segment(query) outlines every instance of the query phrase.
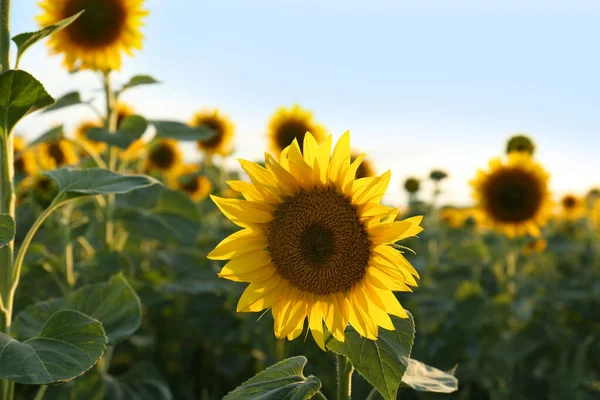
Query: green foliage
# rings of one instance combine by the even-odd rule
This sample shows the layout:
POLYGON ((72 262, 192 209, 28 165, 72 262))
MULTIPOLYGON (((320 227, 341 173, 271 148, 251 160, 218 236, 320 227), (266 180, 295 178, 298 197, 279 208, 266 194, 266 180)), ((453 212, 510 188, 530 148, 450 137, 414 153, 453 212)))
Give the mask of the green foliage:
POLYGON ((214 133, 210 128, 202 126, 195 127, 191 127, 180 122, 159 120, 154 120, 150 123, 155 127, 158 136, 183 141, 205 141, 211 139, 214 133))
POLYGON ((100 322, 77 311, 71 310, 61 310, 51 315, 36 336, 24 342, 19 342, 4 333, 0 333, 0 377, 24 384, 45 384, 70 380, 82 374, 94 365, 99 359, 106 348, 107 338, 100 322))
POLYGON ((138 86, 143 85, 147 85, 160 83, 160 81, 156 80, 156 79, 149 75, 138 75, 134 76, 125 84, 123 86, 119 91, 119 94, 123 92, 128 89, 138 86))
POLYGON ((6 214, 0 214, 0 248, 2 248, 13 240, 15 235, 15 223, 13 219, 10 215, 6 214))
POLYGON ((137 115, 134 115, 127 117, 120 123, 118 131, 116 133, 112 133, 104 128, 91 128, 85 133, 89 138, 94 141, 107 143, 109 145, 118 147, 122 149, 127 149, 132 143, 143 135, 147 128, 148 124, 144 117, 137 115))
POLYGON ((67 93, 56 100, 54 104, 44 109, 42 112, 45 113, 53 111, 67 107, 75 105, 82 104, 82 99, 81 101, 80 93, 76 91, 72 91, 67 93))
POLYGON ((303 370, 307 362, 305 357, 300 356, 284 360, 270 367, 254 376, 232 392, 225 396, 223 400, 257 400, 261 399, 268 400, 284 399, 289 400, 304 400, 312 398, 319 390, 321 386, 319 379, 313 376, 304 377, 303 370))
POLYGON ((48 130, 41 135, 30 143, 29 146, 32 147, 39 144, 44 143, 52 142, 58 140, 64 136, 64 129, 63 125, 59 125, 48 130))

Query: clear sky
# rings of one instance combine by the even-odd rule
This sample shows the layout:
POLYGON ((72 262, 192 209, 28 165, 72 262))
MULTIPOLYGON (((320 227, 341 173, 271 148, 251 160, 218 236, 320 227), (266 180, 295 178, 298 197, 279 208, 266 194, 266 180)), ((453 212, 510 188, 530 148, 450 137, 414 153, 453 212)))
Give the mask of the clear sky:
MULTIPOLYGON (((552 175, 551 185, 558 195, 571 191, 583 195, 592 185, 600 185, 600 1, 477 0, 367 1, 344 0, 220 0, 216 1, 146 0, 146 7, 152 13, 146 20, 144 50, 134 58, 126 58, 118 79, 124 81, 133 74, 150 74, 164 82, 160 85, 133 90, 124 98, 146 117, 188 120, 195 110, 205 107, 218 107, 236 123, 236 156, 249 159, 261 159, 266 144, 265 133, 268 119, 277 106, 297 103, 314 111, 316 118, 336 137, 350 129, 354 147, 368 153, 379 172, 392 169, 392 179, 387 202, 401 205, 406 201, 399 185, 409 175, 426 176, 433 167, 445 168, 452 177, 445 183, 446 201, 462 204, 470 202, 469 178, 492 157, 503 153, 506 139, 514 132, 526 132, 534 138, 539 148, 537 156, 552 175)), ((83 89, 84 97, 99 97, 97 76, 87 71, 71 77, 61 66, 60 57, 48 57, 46 46, 39 44, 25 55, 20 66, 37 77, 54 97, 75 89, 83 89)), ((81 106, 68 111, 28 117, 17 129, 30 138, 40 134, 56 121, 71 127, 81 118, 92 115, 81 106)), ((34 0, 13 0, 12 34, 36 29, 34 18, 40 12, 34 0)))

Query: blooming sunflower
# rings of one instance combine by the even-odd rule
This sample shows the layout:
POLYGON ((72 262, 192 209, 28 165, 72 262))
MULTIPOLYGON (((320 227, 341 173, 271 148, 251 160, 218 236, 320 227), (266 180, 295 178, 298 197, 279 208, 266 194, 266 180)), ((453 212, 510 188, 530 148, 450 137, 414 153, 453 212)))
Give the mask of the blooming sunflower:
POLYGON ((363 337, 376 340, 379 328, 395 329, 388 314, 404 318, 408 317, 392 291, 411 291, 408 285, 416 286, 417 272, 403 255, 392 246, 395 242, 420 233, 422 216, 395 222, 396 209, 379 204, 389 184, 390 171, 380 176, 356 180, 355 176, 364 154, 350 164, 350 136, 348 132, 339 139, 330 158, 332 142, 329 135, 320 146, 313 135, 308 133, 304 136, 303 153, 297 140, 281 152, 279 163, 268 152, 265 157, 266 168, 245 160, 239 162, 253 183, 229 180, 229 185, 244 196, 245 200, 211 197, 224 214, 243 229, 224 239, 207 257, 214 260, 230 260, 222 269, 219 276, 230 280, 250 283, 238 302, 237 311, 254 312, 270 308, 274 317, 275 337, 293 340, 303 331, 305 317, 316 343, 325 349, 323 322, 337 340, 344 341, 344 330, 349 322, 363 337))
POLYGON ((102 154, 106 149, 106 143, 102 142, 99 142, 89 139, 87 135, 87 131, 92 128, 101 128, 102 126, 100 123, 92 121, 83 121, 76 127, 75 132, 75 138, 92 151, 93 151, 97 154, 102 154))
POLYGON ((77 19, 65 28, 52 35, 48 43, 53 54, 64 53, 64 65, 71 70, 78 68, 106 71, 120 69, 121 63, 121 54, 124 50, 131 57, 133 49, 141 49, 143 36, 140 31, 142 19, 149 13, 142 8, 143 0, 42 0, 38 3, 44 13, 36 18, 41 26, 51 25, 85 10, 77 19))
POLYGON ((440 210, 440 220, 445 224, 452 228, 459 228, 465 225, 466 221, 469 216, 468 212, 464 212, 466 211, 452 207, 446 207, 440 210))
POLYGON ((295 105, 290 108, 282 107, 276 110, 269 123, 268 132, 271 152, 278 154, 292 143, 295 138, 297 140, 301 151, 303 151, 304 137, 306 132, 310 132, 319 144, 322 142, 326 134, 325 128, 313 121, 313 113, 297 105, 295 105))
POLYGON ((150 171, 155 169, 165 173, 174 172, 181 164, 183 157, 177 141, 172 139, 161 139, 150 145, 146 162, 147 162, 147 170, 150 171))
POLYGON ((212 192, 212 185, 209 178, 205 176, 197 175, 200 169, 199 166, 192 164, 186 164, 177 170, 176 173, 170 175, 167 179, 168 184, 171 189, 183 191, 187 193, 194 202, 199 202, 207 197, 212 192))
MULTIPOLYGON (((356 178, 357 179, 369 177, 372 177, 376 175, 374 168, 372 164, 368 159, 364 159, 357 169, 356 178)), ((355 152, 351 154, 351 163, 355 161, 359 157, 359 153, 355 152)))
POLYGON ((26 150, 27 145, 25 139, 19 136, 14 136, 13 143, 13 150, 15 155, 14 164, 14 170, 16 174, 25 175, 32 175, 38 170, 36 161, 35 154, 32 150, 26 150))
POLYGON ((43 143, 38 147, 38 151, 40 162, 40 164, 43 168, 48 170, 58 168, 65 165, 74 165, 78 163, 79 159, 75 148, 68 140, 60 139, 52 142, 43 143))
POLYGON ((135 109, 134 111, 133 107, 126 103, 122 102, 118 102, 116 106, 117 120, 117 127, 120 127, 121 124, 126 118, 135 114, 135 109))
POLYGON ((537 253, 543 253, 546 248, 547 248, 547 244, 548 244, 546 240, 537 238, 539 239, 532 240, 524 246, 522 250, 523 254, 528 256, 537 253))
POLYGON ((595 223, 599 230, 600 228, 600 198, 596 200, 596 201, 592 211, 592 219, 595 223))
POLYGON ((583 217, 586 213, 586 209, 585 200, 576 196, 572 194, 566 194, 561 200, 561 207, 562 215, 565 219, 570 220, 576 220, 583 217))
POLYGON ((528 233, 534 236, 540 236, 540 227, 545 224, 551 211, 553 205, 548 185, 549 176, 542 166, 533 160, 529 154, 524 152, 510 152, 505 163, 499 158, 494 159, 489 162, 489 171, 479 170, 475 179, 470 182, 474 190, 473 195, 476 201, 478 212, 483 223, 489 227, 504 233, 509 237, 522 236, 528 233))
POLYGON ((234 126, 230 120, 225 116, 219 113, 217 109, 211 110, 203 110, 195 114, 190 121, 190 126, 195 127, 203 125, 214 131, 214 136, 208 140, 197 142, 198 148, 209 155, 219 154, 225 156, 231 151, 231 143, 234 133, 234 126))

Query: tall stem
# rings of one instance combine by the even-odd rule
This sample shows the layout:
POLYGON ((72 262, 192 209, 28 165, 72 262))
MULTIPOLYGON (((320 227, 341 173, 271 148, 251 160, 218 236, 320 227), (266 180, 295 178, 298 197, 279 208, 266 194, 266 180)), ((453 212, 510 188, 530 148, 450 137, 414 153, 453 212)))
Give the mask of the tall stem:
POLYGON ((64 237, 64 245, 65 249, 64 253, 65 263, 65 275, 67 284, 69 288, 74 288, 76 281, 74 271, 74 247, 71 235, 72 231, 71 226, 71 217, 73 209, 73 205, 68 205, 63 208, 61 221, 64 237))
POLYGON ((10 0, 0 0, 0 64, 2 67, 2 71, 6 71, 10 69, 10 59, 9 55, 10 47, 10 0))
POLYGON ((354 369, 352 364, 346 356, 340 354, 336 355, 337 365, 337 400, 347 400, 351 399, 351 380, 352 374, 354 369))
MULTIPOLYGON (((104 84, 106 104, 106 118, 105 125, 109 132, 114 134, 117 129, 116 97, 112 88, 110 76, 110 71, 104 73, 104 84)), ((114 211, 115 195, 108 195, 107 199, 105 227, 106 233, 106 244, 108 248, 111 248, 114 237, 114 211)), ((112 171, 116 171, 117 161, 118 156, 116 147, 110 145, 108 168, 112 171)))

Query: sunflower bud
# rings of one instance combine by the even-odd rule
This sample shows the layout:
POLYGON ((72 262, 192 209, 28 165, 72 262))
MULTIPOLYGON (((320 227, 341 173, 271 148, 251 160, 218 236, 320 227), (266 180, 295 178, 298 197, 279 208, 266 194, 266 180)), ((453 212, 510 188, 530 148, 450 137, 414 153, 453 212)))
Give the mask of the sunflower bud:
POLYGON ((407 192, 412 194, 417 193, 420 189, 420 180, 416 178, 409 178, 405 180, 404 184, 404 188, 407 192))
POLYGON ((523 135, 519 134, 513 136, 508 140, 507 144, 506 153, 509 154, 512 152, 520 152, 527 153, 533 156, 535 149, 535 145, 530 137, 523 135))

